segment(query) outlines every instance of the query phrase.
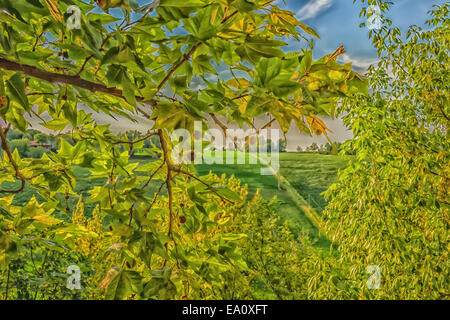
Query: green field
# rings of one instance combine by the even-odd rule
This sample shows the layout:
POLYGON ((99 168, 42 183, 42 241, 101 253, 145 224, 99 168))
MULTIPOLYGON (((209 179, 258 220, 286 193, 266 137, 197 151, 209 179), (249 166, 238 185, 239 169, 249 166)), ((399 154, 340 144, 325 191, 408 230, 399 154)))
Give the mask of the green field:
MULTIPOLYGON (((233 175, 240 179, 243 185, 248 185, 250 199, 258 190, 265 199, 272 199, 275 195, 280 204, 279 214, 282 222, 286 222, 296 235, 307 233, 314 244, 319 247, 325 248, 329 247, 329 241, 323 236, 301 208, 299 203, 305 203, 319 214, 327 204, 323 194, 331 184, 337 181, 337 171, 346 166, 348 159, 337 156, 302 153, 280 153, 280 162, 281 174, 299 194, 293 196, 283 185, 278 190, 278 180, 276 176, 260 175, 260 169, 265 166, 261 164, 249 164, 247 153, 246 164, 215 164, 211 165, 205 164, 195 165, 199 175, 206 175, 211 171, 219 175, 225 174, 229 177, 233 175)), ((77 178, 76 192, 87 196, 89 191, 93 186, 105 183, 105 178, 89 179, 89 171, 78 167, 75 171, 77 178)), ((36 191, 28 186, 25 191, 16 195, 12 204, 25 205, 36 191)), ((78 199, 69 198, 69 207, 75 206, 78 199)), ((91 211, 96 204, 86 204, 87 211, 91 211)), ((159 184, 155 182, 154 187, 154 192, 159 184)), ((8 187, 12 187, 13 183, 6 183, 8 187)), ((153 161, 151 160, 138 160, 142 161, 153 161)), ((39 202, 40 197, 36 195, 39 202)))
POLYGON ((302 153, 280 153, 280 159, 281 173, 297 191, 309 204, 313 208, 320 213, 326 207, 327 203, 324 198, 322 193, 332 184, 337 182, 337 173, 339 169, 345 168, 350 159, 338 156, 302 153))
MULTIPOLYGON (((280 191, 278 188, 278 181, 276 176, 262 176, 260 173, 261 165, 248 164, 248 160, 246 164, 196 165, 199 174, 206 174, 210 171, 220 175, 224 173, 228 176, 234 175, 241 180, 242 184, 248 184, 250 198, 259 188, 263 198, 270 199, 276 196, 280 203, 280 208, 279 213, 283 222, 287 222, 292 231, 296 234, 307 233, 315 245, 325 249, 329 247, 329 241, 321 234, 298 204, 298 199, 296 199, 282 186, 280 191)), ((280 153, 280 164, 281 174, 296 190, 302 199, 319 214, 325 207, 327 203, 322 193, 333 183, 337 181, 337 176, 338 170, 345 167, 349 159, 337 156, 316 154, 300 153, 280 153)))

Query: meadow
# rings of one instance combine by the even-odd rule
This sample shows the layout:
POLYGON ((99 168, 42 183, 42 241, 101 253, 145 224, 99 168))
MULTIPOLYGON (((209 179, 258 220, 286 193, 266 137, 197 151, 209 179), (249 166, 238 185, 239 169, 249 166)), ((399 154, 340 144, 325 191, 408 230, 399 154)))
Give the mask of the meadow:
POLYGON ((304 205, 310 207, 320 214, 326 206, 327 202, 323 194, 329 186, 338 181, 338 171, 346 166, 351 158, 332 155, 324 155, 313 153, 291 153, 287 152, 279 154, 281 176, 289 182, 295 189, 297 194, 294 195, 288 191, 283 183, 278 189, 278 178, 274 175, 268 175, 264 176, 260 174, 261 164, 248 164, 248 155, 246 164, 231 164, 211 165, 203 164, 195 166, 199 174, 203 175, 211 171, 217 174, 233 175, 240 179, 243 185, 248 184, 249 197, 253 196, 258 189, 264 198, 270 199, 276 196, 280 204, 278 212, 281 218, 281 222, 286 223, 294 234, 307 234, 314 245, 325 250, 329 248, 330 243, 326 237, 320 233, 317 227, 304 211, 304 205))
MULTIPOLYGON (((281 153, 279 158, 281 175, 296 191, 295 196, 287 190, 283 183, 278 189, 278 178, 274 175, 261 175, 260 170, 265 166, 261 164, 249 164, 249 154, 246 155, 246 164, 200 164, 194 165, 199 175, 206 175, 210 172, 220 175, 224 174, 228 177, 233 175, 239 179, 242 185, 247 185, 249 192, 248 199, 252 198, 258 189, 265 199, 276 197, 279 203, 279 209, 280 221, 287 224, 295 235, 307 234, 314 245, 325 250, 329 247, 329 241, 318 229, 305 212, 304 208, 305 204, 319 214, 326 207, 327 202, 323 194, 331 184, 337 182, 338 172, 348 164, 349 158, 339 156, 310 153, 287 153, 281 153)), ((96 185, 101 185, 105 183, 105 178, 91 178, 88 170, 77 166, 75 173, 77 180, 75 192, 87 197, 89 191, 96 185)), ((13 201, 13 205, 25 205, 34 194, 38 201, 42 200, 33 188, 27 187, 24 192, 17 194, 13 201)), ((68 202, 70 208, 75 207, 79 199, 71 196, 68 202)), ((85 203, 86 213, 92 212, 96 203, 85 203)), ((158 181, 153 181, 150 186, 154 186, 149 193, 156 192, 159 185, 158 181)), ((155 159, 136 159, 132 161, 139 161, 142 165, 155 159)), ((13 183, 5 183, 7 187, 12 187, 13 183)), ((66 213, 61 213, 62 218, 66 213)), ((60 195, 61 201, 64 196, 60 195)), ((165 190, 161 193, 165 195, 165 190)))

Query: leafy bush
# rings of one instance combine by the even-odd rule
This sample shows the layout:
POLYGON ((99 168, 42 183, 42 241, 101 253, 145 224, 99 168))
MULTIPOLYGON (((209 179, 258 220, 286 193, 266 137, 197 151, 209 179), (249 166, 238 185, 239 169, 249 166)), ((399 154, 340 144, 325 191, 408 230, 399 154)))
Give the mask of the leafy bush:
POLYGON ((349 273, 349 279, 364 272, 367 265, 376 265, 381 269, 382 283, 380 290, 373 290, 373 297, 395 299, 447 299, 449 295, 448 287, 449 271, 449 217, 450 145, 448 137, 448 129, 450 110, 448 100, 449 78, 449 2, 441 6, 434 6, 426 31, 416 26, 410 27, 406 35, 406 41, 398 28, 384 28, 372 36, 373 42, 381 54, 381 62, 368 71, 373 92, 370 96, 362 96, 354 100, 347 100, 342 109, 346 114, 344 121, 353 131, 355 138, 345 144, 345 148, 356 151, 356 160, 340 174, 340 182, 327 191, 331 201, 325 212, 328 231, 339 248, 342 264, 354 264, 353 271, 349 273), (392 75, 385 71, 390 70, 392 75))
POLYGON ((23 138, 19 139, 14 139, 9 142, 10 148, 13 153, 16 149, 20 156, 25 157, 26 157, 29 149, 30 149, 29 144, 29 140, 26 138, 23 138))
POLYGON ((38 146, 40 147, 30 147, 27 152, 26 155, 26 157, 37 159, 40 159, 45 152, 46 154, 47 150, 45 148, 38 146))

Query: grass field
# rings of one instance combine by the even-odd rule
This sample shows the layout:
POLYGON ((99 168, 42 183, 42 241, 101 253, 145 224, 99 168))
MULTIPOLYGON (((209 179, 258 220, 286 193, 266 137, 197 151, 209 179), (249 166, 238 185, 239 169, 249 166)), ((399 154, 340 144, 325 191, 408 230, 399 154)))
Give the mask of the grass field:
MULTIPOLYGON (((249 196, 253 196, 258 188, 265 199, 272 199, 275 195, 280 202, 280 208, 279 213, 283 222, 287 221, 290 228, 296 234, 307 233, 315 245, 325 249, 329 247, 329 242, 317 229, 305 213, 299 206, 297 201, 293 197, 285 188, 278 190, 278 181, 276 176, 262 176, 260 173, 261 165, 248 164, 248 155, 246 164, 196 165, 199 174, 207 174, 210 170, 217 174, 225 173, 228 176, 234 175, 241 180, 242 184, 247 184, 249 189, 249 196)), ((298 193, 316 212, 320 214, 327 204, 322 193, 333 183, 337 181, 337 174, 340 169, 345 167, 349 160, 338 156, 302 153, 280 153, 280 167, 281 175, 295 188, 298 193)))
MULTIPOLYGON (((206 175, 211 171, 219 175, 225 173, 228 177, 234 175, 241 180, 242 185, 248 185, 250 199, 259 188, 262 196, 266 199, 270 199, 276 196, 280 204, 279 214, 283 222, 287 222, 294 234, 307 233, 317 247, 328 248, 329 242, 318 230, 299 205, 299 200, 284 188, 278 189, 278 180, 276 176, 261 175, 260 170, 265 165, 259 164, 249 164, 249 155, 246 154, 246 164, 225 164, 215 165, 202 164, 194 166, 200 175, 206 175)), ((280 153, 280 162, 281 174, 297 192, 301 203, 305 202, 319 214, 325 207, 327 203, 322 194, 333 183, 337 181, 337 171, 346 166, 348 159, 337 156, 302 153, 280 153)), ((90 189, 95 185, 105 184, 105 178, 89 179, 89 171, 78 167, 75 171, 77 178, 76 192, 87 196, 90 189)), ((32 195, 37 193, 33 189, 28 187, 25 191, 16 195, 12 204, 23 205, 28 202, 32 195)), ((72 198, 68 201, 70 207, 75 206, 78 199, 72 198)), ((95 204, 85 204, 88 212, 94 208, 95 204)), ((12 183, 4 183, 8 188, 14 187, 12 183)), ((158 183, 155 183, 155 190, 158 183)))
POLYGON ((323 211, 327 204, 322 194, 332 184, 336 182, 338 178, 337 174, 339 170, 345 168, 350 158, 339 157, 341 156, 302 153, 280 153, 280 159, 281 175, 285 177, 303 198, 319 213, 323 211))

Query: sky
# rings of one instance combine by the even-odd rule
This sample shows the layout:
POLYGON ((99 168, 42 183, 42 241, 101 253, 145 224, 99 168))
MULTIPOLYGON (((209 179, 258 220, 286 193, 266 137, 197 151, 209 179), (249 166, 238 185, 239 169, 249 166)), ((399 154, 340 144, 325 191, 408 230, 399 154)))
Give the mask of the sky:
MULTIPOLYGON (((295 12, 298 20, 306 24, 316 30, 322 39, 315 41, 315 57, 319 57, 334 51, 339 45, 343 44, 346 48, 347 54, 340 58, 342 62, 353 62, 353 67, 359 71, 365 71, 369 65, 377 61, 377 55, 368 38, 368 34, 370 30, 367 27, 359 28, 360 23, 366 22, 363 18, 359 18, 359 14, 363 5, 357 0, 355 4, 350 0, 278 0, 279 5, 286 8, 284 2, 286 3, 289 10, 295 12)), ((393 22, 393 24, 405 31, 412 24, 422 25, 427 18, 427 13, 432 7, 432 3, 442 3, 445 1, 429 0, 390 0, 394 3, 391 7, 387 15, 393 22)), ((295 42, 290 42, 290 49, 294 50, 302 45, 295 42)))
MULTIPOLYGON (((278 0, 279 6, 296 13, 296 18, 318 32, 320 39, 314 42, 314 58, 319 58, 334 51, 339 45, 344 45, 347 52, 339 58, 337 62, 346 63, 351 62, 354 70, 363 74, 370 65, 377 62, 377 54, 368 37, 369 29, 366 27, 360 28, 360 24, 367 21, 359 17, 362 6, 359 0, 355 3, 351 0, 278 0)), ((387 14, 388 18, 403 31, 413 24, 424 26, 424 22, 428 19, 427 12, 432 9, 433 4, 441 4, 445 1, 431 0, 390 0, 394 3, 387 14)), ((288 143, 288 150, 294 151, 299 144, 303 149, 313 142, 326 145, 327 141, 323 136, 309 136, 292 127, 287 135, 288 143)), ((332 141, 341 142, 352 138, 352 132, 347 130, 340 119, 322 118, 332 132, 328 135, 332 141)), ((301 48, 302 44, 292 40, 289 44, 289 50, 297 51, 301 48)))
MULTIPOLYGON (((359 16, 362 6, 359 0, 354 4, 352 0, 277 0, 278 4, 281 8, 289 10, 295 13, 298 20, 315 29, 321 38, 314 41, 314 58, 319 58, 336 50, 340 45, 344 45, 347 53, 339 57, 338 62, 346 63, 351 62, 355 71, 363 74, 370 65, 377 62, 377 54, 368 37, 369 29, 366 27, 360 28, 360 24, 365 21, 359 16)), ((406 30, 409 25, 415 24, 423 26, 427 18, 427 13, 432 7, 433 3, 441 4, 445 0, 390 0, 394 3, 387 15, 399 29, 406 30)), ((94 118, 100 122, 111 124, 111 130, 116 131, 136 130, 147 131, 153 123, 140 117, 138 124, 119 117, 119 121, 112 120, 101 114, 94 114, 94 118)), ((322 136, 315 136, 311 137, 298 131, 293 125, 287 135, 288 143, 288 150, 295 151, 298 145, 304 148, 314 142, 325 145, 328 141, 322 136)), ((329 136, 332 141, 341 142, 352 138, 352 132, 346 129, 340 119, 323 118, 331 132, 329 136)), ((306 46, 306 41, 298 42, 293 39, 288 41, 287 51, 297 51, 306 46)), ((148 4, 149 0, 137 0, 141 4, 148 4)))

